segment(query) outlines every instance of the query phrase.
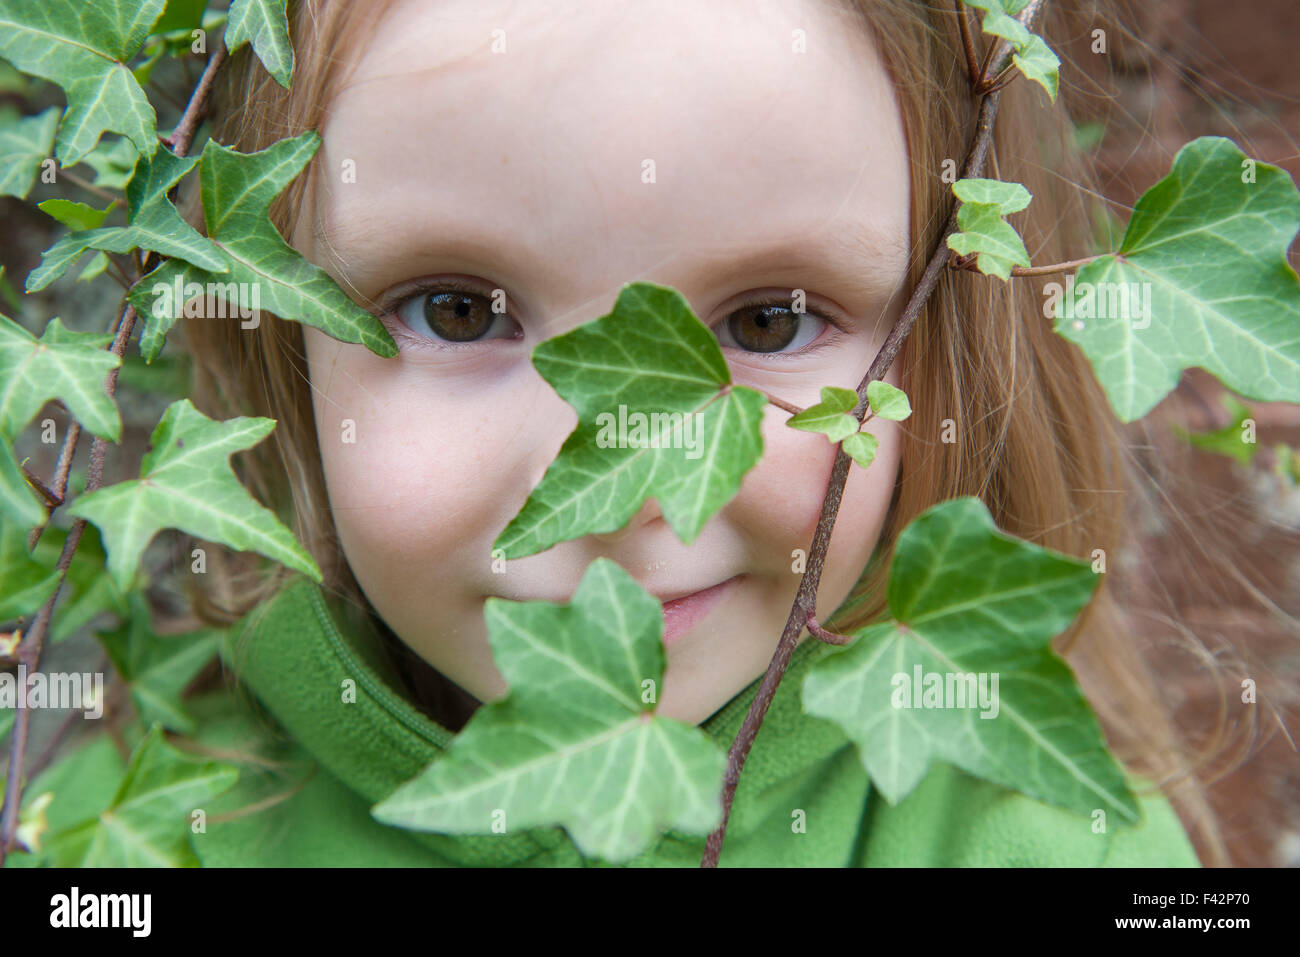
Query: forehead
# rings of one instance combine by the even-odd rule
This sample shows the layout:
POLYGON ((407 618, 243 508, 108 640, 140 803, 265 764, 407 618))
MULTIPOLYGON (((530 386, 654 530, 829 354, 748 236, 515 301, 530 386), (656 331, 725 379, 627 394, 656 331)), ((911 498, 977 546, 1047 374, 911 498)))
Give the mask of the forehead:
POLYGON ((327 175, 316 198, 315 232, 341 260, 361 267, 394 243, 436 243, 452 227, 470 246, 480 235, 485 246, 502 233, 542 256, 562 250, 580 258, 586 269, 556 281, 601 283, 604 269, 637 273, 679 256, 725 257, 826 237, 905 266, 909 194, 905 141, 890 82, 858 13, 795 0, 563 3, 397 0, 380 21, 326 111, 322 161, 331 172, 351 159, 355 183, 327 175))

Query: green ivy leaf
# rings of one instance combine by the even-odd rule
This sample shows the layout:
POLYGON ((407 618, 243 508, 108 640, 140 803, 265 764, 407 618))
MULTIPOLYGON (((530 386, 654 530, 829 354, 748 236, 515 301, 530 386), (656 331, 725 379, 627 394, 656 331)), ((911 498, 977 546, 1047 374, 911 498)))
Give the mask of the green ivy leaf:
POLYGON ((964 178, 956 181, 952 187, 953 194, 964 203, 996 206, 999 214, 1004 216, 1024 210, 1032 200, 1032 196, 1024 186, 1018 183, 986 178, 964 178))
POLYGON ((1087 815, 1096 807, 1129 822, 1137 820, 1138 807, 1068 666, 1051 652, 1050 641, 1068 628, 1101 581, 1084 562, 1008 536, 998 530, 984 505, 974 497, 949 500, 922 513, 900 536, 889 579, 887 598, 892 619, 860 630, 852 644, 816 665, 802 684, 805 711, 838 723, 855 743, 874 785, 890 803, 898 803, 922 780, 933 758, 952 764, 975 776, 1087 815), (984 700, 977 700, 982 675, 984 700), (969 692, 964 699, 944 692, 969 692))
POLYGON ((982 29, 985 33, 1005 39, 1017 49, 1027 43, 1032 35, 1027 28, 1013 17, 1027 5, 1027 0, 968 0, 968 5, 985 11, 982 20, 982 29))
POLYGON ((867 396, 870 407, 875 416, 888 420, 901 421, 909 417, 912 412, 909 400, 905 392, 882 380, 873 380, 868 384, 867 396))
MULTIPOLYGON (((43 254, 41 265, 28 276, 26 286, 28 292, 38 291, 53 282, 89 248, 125 254, 139 248, 182 259, 211 271, 227 272, 226 260, 220 249, 186 223, 168 197, 168 193, 199 161, 198 157, 178 157, 161 147, 151 156, 139 156, 134 174, 126 189, 130 223, 125 227, 93 228, 100 224, 84 214, 79 220, 74 217, 59 220, 77 230, 60 239, 43 254)), ((51 200, 39 206, 59 218, 48 206, 66 200, 51 200)))
POLYGON ((83 282, 91 280, 103 274, 109 264, 108 256, 102 252, 96 252, 87 263, 77 277, 76 282, 83 282))
POLYGON ((59 398, 82 426, 94 434, 117 442, 121 433, 121 421, 116 405, 104 386, 108 372, 120 365, 120 358, 105 350, 113 336, 69 331, 58 318, 51 319, 39 340, 12 320, 0 314, 0 510, 27 528, 43 522, 47 513, 11 453, 11 442, 48 400, 59 398))
POLYGON ((1060 60, 1041 37, 1031 34, 1029 41, 1012 56, 1012 62, 1027 79, 1037 83, 1047 91, 1050 99, 1054 102, 1059 92, 1059 74, 1060 60))
POLYGON ((57 571, 35 559, 27 547, 27 529, 20 526, 0 511, 0 622, 11 621, 31 615, 52 595, 58 580, 57 571))
POLYGON ((208 0, 167 0, 166 8, 151 28, 151 34, 158 34, 181 30, 189 31, 202 25, 203 16, 208 0))
POLYGON ((485 612, 494 659, 511 687, 507 697, 483 706, 454 740, 447 753, 373 809, 375 819, 405 828, 453 833, 489 833, 502 810, 509 830, 554 825, 565 826, 583 854, 619 863, 641 854, 664 828, 702 835, 711 832, 721 820, 721 788, 727 757, 700 729, 659 715, 644 699, 645 681, 661 688, 666 659, 661 639, 663 622, 661 605, 614 562, 599 558, 590 565, 569 605, 487 599, 485 612))
POLYGON ((1043 87, 1054 103, 1059 85, 1059 59, 1040 36, 1031 32, 1014 17, 1028 5, 1028 0, 967 0, 968 5, 983 10, 982 32, 1007 40, 1013 51, 1012 61, 1025 77, 1043 87))
POLYGON ((169 292, 179 280, 183 287, 193 283, 208 288, 233 307, 248 307, 255 292, 259 306, 282 318, 315 326, 344 342, 360 342, 380 356, 396 356, 397 346, 379 319, 350 300, 327 273, 304 258, 285 242, 268 218, 269 204, 303 169, 319 147, 321 137, 314 131, 280 141, 264 150, 246 155, 209 140, 199 162, 202 201, 208 234, 228 270, 223 276, 174 259, 152 271, 133 287, 128 298, 145 321, 140 340, 141 354, 152 360, 161 350, 166 332, 183 313, 184 304, 169 292), (226 283, 236 283, 248 291, 232 303, 226 283))
POLYGON ((864 469, 868 467, 874 459, 878 446, 878 441, 874 435, 864 432, 857 432, 844 439, 842 444, 845 452, 853 458, 864 469))
POLYGON ((0 194, 25 199, 33 186, 41 164, 50 155, 58 122, 58 108, 52 107, 36 115, 25 117, 7 103, 0 111, 0 194))
POLYGON ((234 0, 230 8, 225 37, 228 49, 233 53, 246 43, 251 43, 254 51, 266 69, 283 88, 289 89, 294 59, 287 26, 286 0, 234 0))
POLYGON ((1229 139, 1205 136, 1185 145, 1175 157, 1171 173, 1144 193, 1137 203, 1118 252, 1100 257, 1079 270, 1055 301, 1056 332, 1079 345, 1090 360, 1116 414, 1125 422, 1143 417, 1175 387, 1184 368, 1204 367, 1235 393, 1260 401, 1300 402, 1300 279, 1287 262, 1287 249, 1300 227, 1300 194, 1286 171, 1248 159, 1229 139))
POLYGON ((1251 409, 1227 394, 1221 396, 1223 405, 1232 417, 1230 423, 1223 428, 1196 433, 1190 432, 1176 425, 1172 428, 1176 435, 1191 446, 1222 454, 1235 459, 1244 465, 1250 465, 1260 448, 1258 442, 1246 442, 1243 425, 1252 415, 1251 409))
POLYGON ((156 113, 127 64, 149 35, 149 30, 164 8, 165 0, 40 0, 0 0, 0 55, 22 71, 58 84, 65 90, 68 104, 56 138, 55 152, 61 165, 72 166, 89 152, 105 131, 119 132, 130 139, 141 153, 152 153, 156 146, 156 113))
POLYGON ((492 545, 510 558, 532 554, 581 535, 613 531, 626 524, 650 496, 656 498, 668 523, 685 543, 692 542, 707 520, 734 496, 746 472, 762 454, 761 424, 764 395, 733 384, 715 335, 695 317, 687 301, 677 290, 649 283, 625 284, 609 314, 536 346, 532 361, 541 374, 578 413, 580 422, 520 511, 492 545), (655 432, 652 415, 678 416, 670 426, 655 432))
POLYGON ((109 806, 92 819, 55 835, 50 842, 51 861, 58 867, 196 867, 199 863, 190 843, 192 812, 235 784, 239 772, 235 767, 216 762, 191 759, 167 743, 160 728, 154 727, 134 751, 125 776, 109 806))
POLYGON ((97 147, 81 159, 81 165, 89 166, 94 172, 93 184, 107 190, 124 191, 127 185, 133 177, 138 158, 141 154, 130 140, 122 137, 101 140, 97 147))
POLYGON ((101 225, 113 207, 112 204, 100 211, 86 204, 61 198, 55 198, 38 203, 38 208, 60 223, 74 230, 92 230, 101 225))
MULTIPOLYGON (((94 525, 88 525, 84 530, 68 571, 57 609, 50 628, 50 642, 57 644, 100 615, 110 613, 124 619, 129 613, 127 598, 113 583, 107 569, 107 557, 99 531, 94 525)), ((56 567, 68 532, 58 527, 46 527, 31 556, 52 573, 56 567)), ((144 588, 145 582, 141 580, 131 582, 131 589, 144 588)), ((74 492, 70 483, 69 496, 74 492)))
POLYGON ((946 246, 962 255, 977 254, 976 267, 985 274, 1009 280, 1011 266, 1028 266, 1030 262, 1028 253, 1017 231, 1001 217, 1025 208, 1032 197, 1020 184, 984 179, 962 179, 953 184, 953 192, 962 203, 958 210, 959 231, 949 235, 946 246))
POLYGON ((257 417, 239 417, 219 422, 202 415, 186 398, 170 404, 151 436, 151 448, 142 461, 140 479, 121 482, 75 499, 68 513, 95 523, 102 531, 108 554, 108 568, 118 589, 126 592, 146 546, 161 529, 171 528, 239 550, 252 550, 321 581, 320 569, 289 531, 271 512, 257 503, 235 477, 228 460, 231 454, 255 445, 273 431, 275 420, 257 417))
POLYGON ((194 721, 181 702, 181 694, 199 672, 216 654, 221 635, 219 630, 205 629, 181 635, 163 637, 153 633, 151 612, 141 592, 133 592, 130 597, 130 612, 121 626, 113 631, 100 633, 98 637, 120 675, 127 683, 141 720, 148 724, 158 723, 167 730, 190 734, 196 730, 194 721))
POLYGON ((837 387, 821 387, 821 402, 806 409, 788 419, 786 425, 795 429, 825 434, 831 442, 838 442, 858 431, 860 424, 849 412, 857 406, 858 395, 854 390, 837 387))

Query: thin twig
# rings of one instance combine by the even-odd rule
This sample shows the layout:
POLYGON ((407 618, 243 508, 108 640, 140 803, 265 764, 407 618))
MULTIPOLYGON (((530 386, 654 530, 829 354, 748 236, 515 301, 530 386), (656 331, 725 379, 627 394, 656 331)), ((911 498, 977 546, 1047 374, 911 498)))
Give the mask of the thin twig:
POLYGON ((121 198, 101 187, 94 185, 77 174, 72 173, 68 170, 60 169, 58 175, 82 189, 109 201, 116 205, 121 202, 121 198))
POLYGON ((956 12, 959 24, 962 42, 966 58, 968 76, 973 88, 980 78, 980 67, 968 19, 968 11, 962 0, 956 0, 956 12))
POLYGON ((805 410, 784 400, 765 392, 764 394, 769 403, 793 415, 801 414, 805 410))
MULTIPOLYGON (((741 772, 802 631, 815 612, 816 596, 832 533, 852 460, 840 445, 837 451, 805 568, 787 623, 755 698, 728 753, 728 763, 723 792, 723 821, 707 840, 701 867, 716 867, 741 772)), ((855 413, 860 421, 868 407, 865 391, 870 382, 884 377, 948 266, 947 238, 956 228, 955 204, 922 276, 858 388, 859 403, 855 413)), ((1001 93, 992 93, 981 101, 973 143, 963 170, 964 178, 976 177, 983 171, 991 145, 993 129, 1001 93)))
MULTIPOLYGON (((1015 266, 1011 267, 1010 274, 1017 277, 1026 277, 1048 275, 1074 271, 1108 254, 1099 254, 1080 259, 1038 266, 1024 267, 1015 266)), ((972 271, 976 270, 976 257, 959 257, 951 264, 953 269, 972 271)))
POLYGON ((41 479, 32 472, 27 466, 23 464, 22 469, 27 481, 40 495, 45 501, 48 508, 54 508, 63 503, 62 499, 57 496, 54 491, 48 488, 41 479))
MULTIPOLYGON (((801 633, 810 618, 815 615, 815 603, 824 562, 852 460, 839 445, 803 575, 784 630, 755 698, 729 751, 723 794, 723 820, 707 839, 701 867, 717 867, 740 774, 801 633)), ((949 252, 945 240, 957 227, 957 209, 955 203, 921 278, 859 386, 859 402, 854 414, 861 419, 868 407, 866 391, 870 382, 884 377, 948 266, 949 252)), ((978 177, 985 167, 991 146, 1001 92, 993 92, 981 100, 973 141, 963 171, 963 178, 978 177)), ((1043 8, 1043 0, 1032 0, 1017 18, 1029 29, 1043 8)), ((998 57, 999 66, 1010 57, 1009 43, 998 57)))
POLYGON ((806 623, 807 630, 815 637, 824 642, 835 645, 846 645, 852 641, 853 637, 830 631, 821 626, 815 615, 810 615, 806 623))
MULTIPOLYGON (((0 811, 0 867, 14 840, 23 785, 23 775, 30 711, 26 704, 27 687, 19 689, 20 698, 11 734, 11 744, 3 807, 0 811)), ((45 637, 53 611, 86 525, 86 520, 78 517, 70 528, 58 561, 58 576, 55 590, 38 611, 31 626, 24 635, 15 655, 19 663, 26 666, 28 677, 38 670, 45 637)), ((88 494, 101 486, 107 441, 97 436, 92 442, 86 487, 88 494)), ((120 319, 111 351, 122 357, 136 318, 134 307, 127 306, 120 319)), ((106 392, 110 398, 114 395, 118 371, 115 367, 106 377, 106 392)))
POLYGON ((174 130, 164 141, 170 150, 178 156, 186 156, 198 125, 207 109, 209 94, 217 72, 227 55, 227 49, 223 38, 218 40, 181 119, 174 130))
POLYGON ((125 271, 123 267, 113 257, 109 256, 105 253, 106 258, 115 271, 116 275, 125 290, 129 290, 134 283, 125 271))
POLYGON ((1018 73, 1017 69, 1014 65, 1006 68, 991 81, 987 87, 986 92, 995 92, 1000 90, 1013 80, 1018 73))
MULTIPOLYGON (((4 865, 8 851, 15 846, 19 812, 24 784, 23 779, 30 711, 26 706, 16 710, 11 736, 8 770, 2 808, 0 808, 0 868, 4 865)), ((59 557, 57 582, 53 593, 41 607, 17 649, 16 658, 26 666, 29 675, 37 670, 50 619, 86 525, 86 520, 79 518, 72 523, 59 557)), ((225 41, 219 41, 210 58, 180 121, 171 135, 163 141, 177 156, 184 156, 188 151, 199 122, 207 107, 207 99, 217 70, 226 57, 225 41)), ((86 487, 87 494, 101 486, 108 442, 96 436, 91 445, 86 487)), ((135 309, 128 304, 119 319, 110 351, 119 357, 123 356, 137 317, 135 309)), ((60 457, 60 482, 66 491, 65 456, 68 463, 77 437, 70 431, 64 447, 68 454, 60 457)), ((113 368, 106 378, 106 393, 111 399, 115 393, 119 368, 113 368)), ((24 686, 20 703, 25 703, 27 690, 24 686)))
MULTIPOLYGON (((50 484, 50 492, 57 497, 60 504, 65 500, 71 465, 81 430, 80 424, 73 418, 69 424, 56 466, 55 473, 50 484)), ((28 550, 33 551, 49 522, 48 514, 46 521, 31 531, 28 537, 28 550)))

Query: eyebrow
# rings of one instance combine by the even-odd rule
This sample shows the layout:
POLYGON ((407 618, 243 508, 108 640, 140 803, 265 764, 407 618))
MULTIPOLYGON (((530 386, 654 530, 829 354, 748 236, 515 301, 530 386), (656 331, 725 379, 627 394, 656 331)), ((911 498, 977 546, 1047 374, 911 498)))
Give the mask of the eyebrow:
MULTIPOLYGON (((809 289, 837 299, 836 290, 847 294, 841 305, 851 313, 857 308, 881 306, 894 294, 907 273, 909 237, 891 235, 874 222, 846 222, 842 228, 828 227, 821 235, 806 241, 783 237, 779 228, 754 230, 778 237, 766 244, 759 241, 736 242, 727 246, 712 244, 698 253, 684 252, 680 244, 665 248, 663 258, 650 266, 651 271, 670 259, 681 258, 674 281, 681 288, 709 283, 724 284, 752 274, 798 271, 809 289)), ((578 278, 566 279, 544 252, 478 221, 423 223, 420 238, 389 247, 384 237, 397 235, 376 218, 341 221, 331 215, 313 229, 316 240, 324 244, 349 280, 365 285, 395 256, 409 262, 451 256, 469 261, 498 263, 513 276, 543 276, 558 284, 558 295, 571 301, 581 297, 578 278), (355 252, 371 260, 361 267, 349 261, 355 252), (343 256, 335 252, 338 241, 347 240, 343 256)), ((666 282, 662 276, 648 281, 666 282)))

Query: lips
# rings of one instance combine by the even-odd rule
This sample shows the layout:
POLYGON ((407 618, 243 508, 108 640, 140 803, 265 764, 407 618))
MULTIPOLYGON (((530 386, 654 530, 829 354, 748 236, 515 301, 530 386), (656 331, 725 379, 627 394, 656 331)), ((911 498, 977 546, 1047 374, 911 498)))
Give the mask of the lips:
POLYGON ((663 602, 664 630, 664 642, 666 646, 672 644, 691 629, 725 598, 740 576, 736 576, 709 588, 691 593, 663 602))
MULTIPOLYGON (((691 629, 730 593, 732 587, 742 576, 738 575, 710 587, 692 592, 667 592, 671 597, 652 592, 653 596, 660 601, 663 609, 665 646, 673 643, 691 629)), ((563 604, 571 600, 571 594, 539 597, 513 597, 506 600, 519 601, 546 601, 557 604, 563 604)))

